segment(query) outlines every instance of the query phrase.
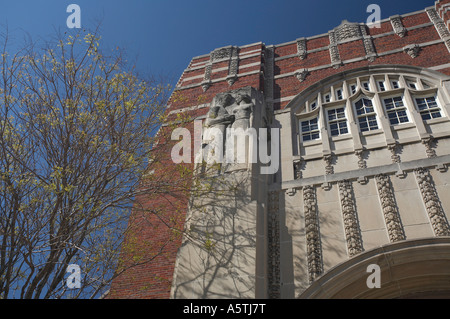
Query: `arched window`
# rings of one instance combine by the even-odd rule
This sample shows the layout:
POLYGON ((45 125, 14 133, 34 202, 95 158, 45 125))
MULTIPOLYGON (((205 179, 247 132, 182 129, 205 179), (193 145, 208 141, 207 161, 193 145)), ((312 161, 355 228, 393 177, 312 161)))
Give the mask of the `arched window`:
POLYGON ((378 125, 374 108, 372 101, 366 97, 363 97, 354 103, 359 126, 361 132, 373 130, 378 129, 378 125))
POLYGON ((398 140, 399 144, 404 141, 408 142, 425 134, 440 133, 448 123, 450 99, 442 83, 450 83, 450 77, 436 71, 410 66, 384 66, 380 65, 360 68, 333 75, 312 85, 296 96, 285 108, 292 108, 297 121, 296 131, 298 144, 298 154, 306 154, 310 156, 326 151, 346 151, 356 147, 380 147, 387 141, 398 140), (322 148, 318 146, 322 141, 322 148))

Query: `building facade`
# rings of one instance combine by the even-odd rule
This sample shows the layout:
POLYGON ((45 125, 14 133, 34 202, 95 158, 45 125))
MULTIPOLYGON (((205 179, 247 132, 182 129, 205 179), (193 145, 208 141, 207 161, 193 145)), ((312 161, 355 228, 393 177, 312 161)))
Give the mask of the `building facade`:
MULTIPOLYGON (((450 0, 441 0, 420 11, 393 16, 380 22, 379 28, 346 21, 326 33, 276 45, 259 43, 219 48, 205 55, 194 57, 178 81, 173 96, 167 111, 169 116, 187 115, 205 128, 215 128, 222 133, 222 141, 232 138, 226 129, 239 128, 266 135, 245 136, 241 143, 247 145, 243 161, 227 163, 212 167, 215 172, 205 174, 205 165, 200 161, 193 163, 194 173, 211 188, 211 196, 190 196, 182 215, 184 235, 172 242, 167 254, 145 266, 131 269, 112 282, 110 298, 423 298, 433 296, 450 296, 450 170, 450 0), (371 288, 367 281, 374 266, 378 272, 379 287, 371 288), (163 282, 154 279, 165 277, 163 282)), ((215 141, 203 135, 202 146, 194 156, 209 157, 202 152, 215 141)), ((222 146, 223 155, 236 153, 236 146, 222 146)))

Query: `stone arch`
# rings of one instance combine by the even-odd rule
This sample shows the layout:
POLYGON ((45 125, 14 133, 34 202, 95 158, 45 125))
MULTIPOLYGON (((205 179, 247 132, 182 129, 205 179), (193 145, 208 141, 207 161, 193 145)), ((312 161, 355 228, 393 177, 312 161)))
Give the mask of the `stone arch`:
POLYGON ((334 267, 313 282, 298 298, 315 299, 374 299, 413 298, 450 298, 450 237, 441 237, 439 238, 429 238, 403 241, 382 246, 360 254, 334 267), (368 288, 366 281, 371 274, 366 268, 371 264, 377 264, 381 271, 381 283, 380 288, 368 288))

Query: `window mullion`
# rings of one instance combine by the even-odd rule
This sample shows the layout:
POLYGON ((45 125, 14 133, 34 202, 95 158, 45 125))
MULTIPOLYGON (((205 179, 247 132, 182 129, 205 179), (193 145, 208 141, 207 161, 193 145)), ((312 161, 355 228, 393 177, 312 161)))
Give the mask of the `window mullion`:
POLYGON ((384 135, 386 140, 386 143, 389 144, 395 143, 395 141, 390 123, 389 119, 387 115, 387 112, 384 111, 384 108, 380 97, 378 93, 376 93, 373 98, 372 101, 375 110, 378 118, 378 122, 380 126, 380 128, 384 131, 384 135))
POLYGON ((426 130, 425 125, 423 122, 421 115, 417 109, 414 101, 408 88, 405 88, 404 96, 405 98, 405 103, 404 103, 412 117, 414 123, 415 123, 419 136, 421 139, 429 136, 429 135, 426 130))

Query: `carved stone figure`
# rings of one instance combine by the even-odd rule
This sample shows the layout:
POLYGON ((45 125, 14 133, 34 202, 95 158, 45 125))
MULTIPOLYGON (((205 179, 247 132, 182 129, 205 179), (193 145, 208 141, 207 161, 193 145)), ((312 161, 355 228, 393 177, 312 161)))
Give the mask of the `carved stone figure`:
POLYGON ((245 130, 249 127, 249 121, 252 110, 253 105, 251 99, 248 95, 244 94, 240 94, 235 97, 236 106, 232 107, 232 112, 234 116, 234 121, 231 127, 234 128, 241 128, 245 130))

